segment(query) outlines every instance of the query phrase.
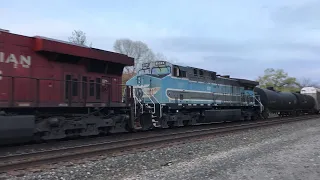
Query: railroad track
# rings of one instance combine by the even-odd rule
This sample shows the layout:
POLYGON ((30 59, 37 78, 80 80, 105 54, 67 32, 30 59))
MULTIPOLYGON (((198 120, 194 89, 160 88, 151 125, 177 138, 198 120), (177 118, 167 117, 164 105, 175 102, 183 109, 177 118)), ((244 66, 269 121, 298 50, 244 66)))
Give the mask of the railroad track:
POLYGON ((77 159, 85 158, 119 152, 128 151, 136 149, 141 149, 141 147, 153 147, 162 143, 166 143, 175 142, 183 140, 216 134, 245 129, 265 126, 291 122, 295 121, 319 118, 319 115, 311 115, 309 116, 305 116, 289 118, 275 118, 274 120, 251 122, 243 124, 230 125, 219 127, 215 127, 175 132, 171 132, 167 134, 163 134, 161 133, 150 136, 124 139, 116 141, 101 142, 70 147, 66 147, 29 153, 25 153, 6 156, 0 156, 0 173, 16 170, 24 170, 28 168, 33 168, 37 166, 69 161, 77 159))

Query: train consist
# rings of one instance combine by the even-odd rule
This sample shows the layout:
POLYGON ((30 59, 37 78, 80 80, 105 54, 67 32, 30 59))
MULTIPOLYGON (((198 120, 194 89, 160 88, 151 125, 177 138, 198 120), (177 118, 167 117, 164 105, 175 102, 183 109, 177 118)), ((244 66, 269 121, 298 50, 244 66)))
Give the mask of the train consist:
POLYGON ((310 87, 302 89, 301 93, 285 93, 267 89, 258 88, 259 82, 219 75, 215 72, 192 67, 181 66, 161 61, 143 64, 138 73, 123 85, 121 80, 124 67, 134 65, 134 59, 124 55, 38 36, 32 37, 23 36, 0 30, 0 144, 7 144, 49 140, 123 132, 143 131, 158 128, 176 127, 206 123, 244 120, 267 119, 269 114, 276 113, 282 116, 288 116, 315 113, 319 112, 319 90, 310 87))
POLYGON ((134 87, 136 106, 138 116, 142 116, 141 120, 148 129, 153 126, 165 128, 175 126, 194 125, 200 123, 206 123, 243 120, 254 120, 258 118, 262 118, 267 119, 270 114, 276 114, 280 116, 294 116, 306 114, 314 114, 319 112, 319 90, 314 88, 311 90, 302 89, 302 93, 278 92, 271 88, 264 89, 258 87, 258 82, 242 79, 232 78, 225 76, 218 75, 214 72, 196 68, 176 65, 166 62, 153 62, 144 64, 135 77, 129 80, 126 84, 134 87))

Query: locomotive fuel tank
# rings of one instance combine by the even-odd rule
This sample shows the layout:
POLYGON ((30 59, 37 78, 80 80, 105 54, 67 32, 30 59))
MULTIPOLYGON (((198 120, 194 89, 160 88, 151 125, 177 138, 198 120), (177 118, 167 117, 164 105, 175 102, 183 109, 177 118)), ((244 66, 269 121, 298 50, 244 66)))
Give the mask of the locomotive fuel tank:
POLYGON ((254 90, 260 97, 261 102, 265 107, 266 108, 271 111, 281 111, 292 110, 297 108, 297 99, 295 95, 291 93, 287 92, 279 92, 272 90, 255 87, 254 90))
POLYGON ((17 143, 21 143, 31 141, 33 137, 35 125, 35 117, 32 115, 28 115, 8 116, 2 116, 0 113, 0 124, 1 122, 0 129, 0 145, 10 144, 17 143))
POLYGON ((304 110, 308 110, 312 109, 315 105, 315 99, 311 96, 303 94, 296 93, 292 93, 297 97, 298 109, 304 110))

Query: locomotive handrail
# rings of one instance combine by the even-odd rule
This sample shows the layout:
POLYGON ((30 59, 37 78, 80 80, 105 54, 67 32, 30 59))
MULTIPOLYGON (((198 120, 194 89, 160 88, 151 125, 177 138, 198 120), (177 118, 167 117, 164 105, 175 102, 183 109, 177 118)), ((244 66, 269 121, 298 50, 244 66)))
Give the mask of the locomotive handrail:
POLYGON ((162 116, 162 107, 161 103, 157 100, 155 96, 151 94, 152 97, 156 100, 159 105, 160 110, 159 113, 160 119, 162 116))
POLYGON ((261 113, 264 109, 264 107, 260 100, 260 98, 258 99, 257 97, 261 97, 259 95, 255 95, 254 97, 258 102, 260 105, 260 111, 261 113))
POLYGON ((155 104, 154 102, 147 93, 145 93, 145 92, 142 87, 141 89, 144 94, 147 94, 146 95, 150 100, 152 103, 154 107, 153 106, 154 112, 153 113, 157 112, 156 111, 155 104))
MULTIPOLYGON (((126 96, 127 102, 121 102, 121 97, 124 93, 116 91, 112 92, 113 87, 124 86, 124 87, 131 88, 127 85, 107 82, 99 82, 95 81, 91 82, 76 78, 78 80, 69 79, 43 78, 20 76, 1 75, 1 79, 0 83, 3 82, 6 84, 7 89, 4 89, 5 96, 0 100, 2 106, 19 107, 27 107, 58 106, 76 106, 87 107, 108 106, 112 103, 121 103, 118 105, 123 106, 124 103, 129 107, 129 100, 133 98, 132 93, 128 93, 126 96), (50 91, 59 91, 59 95, 53 98, 48 95, 43 100, 41 93, 44 93, 45 89, 53 87, 50 91), (24 82, 28 85, 25 90, 18 87, 19 81, 24 82), (88 91, 89 93, 90 84, 93 84, 94 88, 94 96, 89 96, 88 91), (75 86, 77 94, 75 95, 72 94, 75 86), (21 91, 25 91, 25 96, 19 96, 23 92, 21 91), (100 90, 100 95, 99 97, 95 94, 100 90), (103 92, 105 86, 108 92, 103 92), (116 94, 116 98, 112 97, 115 92, 116 94), (47 84, 40 84, 44 82, 47 84), (75 85, 71 84, 75 82, 75 85), (120 100, 117 98, 120 97, 120 100)), ((96 77, 102 79, 104 77, 96 77)))
POLYGON ((135 100, 134 105, 134 113, 136 118, 137 114, 137 111, 136 113, 137 108, 136 107, 137 103, 136 103, 137 101, 140 105, 141 109, 141 113, 143 113, 144 109, 143 111, 144 107, 142 104, 134 94, 134 102, 135 100))
MULTIPOLYGON (((23 78, 37 80, 50 80, 54 81, 69 82, 79 82, 77 83, 82 82, 80 83, 84 82, 88 83, 87 81, 83 81, 79 80, 75 81, 71 80, 65 80, 50 78, 37 78, 33 77, 19 76, 13 76, 1 75, 1 77, 19 78, 23 78)), ((110 85, 113 83, 96 83, 95 81, 95 84, 101 84, 99 85, 106 84, 110 85)), ((123 86, 127 86, 129 85, 123 84, 118 84, 116 85, 123 86)))

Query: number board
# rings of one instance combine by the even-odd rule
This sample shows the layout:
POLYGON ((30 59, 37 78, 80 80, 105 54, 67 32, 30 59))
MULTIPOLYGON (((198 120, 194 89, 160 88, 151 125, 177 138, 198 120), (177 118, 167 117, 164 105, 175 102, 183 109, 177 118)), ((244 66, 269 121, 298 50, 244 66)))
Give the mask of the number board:
POLYGON ((156 61, 155 64, 155 66, 162 66, 166 65, 166 62, 164 61, 156 61))

